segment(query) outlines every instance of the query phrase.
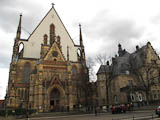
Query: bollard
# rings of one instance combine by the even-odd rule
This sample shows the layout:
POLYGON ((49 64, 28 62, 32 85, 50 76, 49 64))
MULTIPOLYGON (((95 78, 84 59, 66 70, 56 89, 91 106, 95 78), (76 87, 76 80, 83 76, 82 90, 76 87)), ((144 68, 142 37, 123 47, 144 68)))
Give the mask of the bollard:
POLYGON ((133 120, 134 120, 134 114, 133 116, 133 120))

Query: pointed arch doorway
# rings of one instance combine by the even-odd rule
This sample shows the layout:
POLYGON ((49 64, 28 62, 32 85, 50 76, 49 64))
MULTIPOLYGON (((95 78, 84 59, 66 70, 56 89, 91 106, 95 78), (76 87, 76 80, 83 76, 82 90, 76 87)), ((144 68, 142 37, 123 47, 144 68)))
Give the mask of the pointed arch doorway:
POLYGON ((53 89, 50 94, 50 105, 51 111, 60 111, 60 92, 57 88, 53 88, 53 89))

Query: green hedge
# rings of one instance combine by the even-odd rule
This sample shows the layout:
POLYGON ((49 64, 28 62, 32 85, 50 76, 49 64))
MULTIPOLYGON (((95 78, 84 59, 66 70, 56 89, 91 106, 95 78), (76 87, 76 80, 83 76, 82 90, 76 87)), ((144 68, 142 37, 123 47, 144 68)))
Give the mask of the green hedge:
MULTIPOLYGON (((6 115, 6 111, 8 115, 18 115, 16 116, 21 115, 26 115, 27 113, 27 109, 13 109, 11 110, 6 110, 8 111, 4 110, 0 110, 0 116, 5 116, 6 115)), ((34 109, 28 111, 30 115, 31 114, 36 112, 36 110, 32 110, 34 109)))

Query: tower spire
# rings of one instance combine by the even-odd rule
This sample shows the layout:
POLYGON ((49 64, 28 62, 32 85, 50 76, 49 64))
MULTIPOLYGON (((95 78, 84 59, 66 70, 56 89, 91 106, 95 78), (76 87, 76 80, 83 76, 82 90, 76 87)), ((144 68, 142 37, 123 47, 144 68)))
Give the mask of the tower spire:
POLYGON ((81 28, 81 24, 79 24, 80 36, 79 37, 80 41, 81 53, 81 62, 82 60, 85 64, 85 52, 83 43, 82 34, 81 28))
POLYGON ((79 24, 80 36, 79 35, 80 43, 81 48, 83 46, 83 42, 81 29, 81 24, 79 24))
POLYGON ((19 39, 20 39, 21 35, 21 26, 22 14, 20 14, 19 24, 17 30, 16 38, 19 39))

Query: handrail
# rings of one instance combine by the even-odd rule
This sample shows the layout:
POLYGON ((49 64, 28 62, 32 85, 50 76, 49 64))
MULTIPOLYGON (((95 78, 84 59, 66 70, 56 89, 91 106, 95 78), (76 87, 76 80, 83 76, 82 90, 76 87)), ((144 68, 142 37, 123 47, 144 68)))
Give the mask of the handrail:
POLYGON ((152 115, 139 116, 135 117, 133 114, 133 117, 121 118, 116 119, 118 118, 113 119, 112 117, 112 120, 142 120, 147 118, 151 118, 149 119, 154 120, 154 118, 157 118, 157 115, 151 114, 152 115))

